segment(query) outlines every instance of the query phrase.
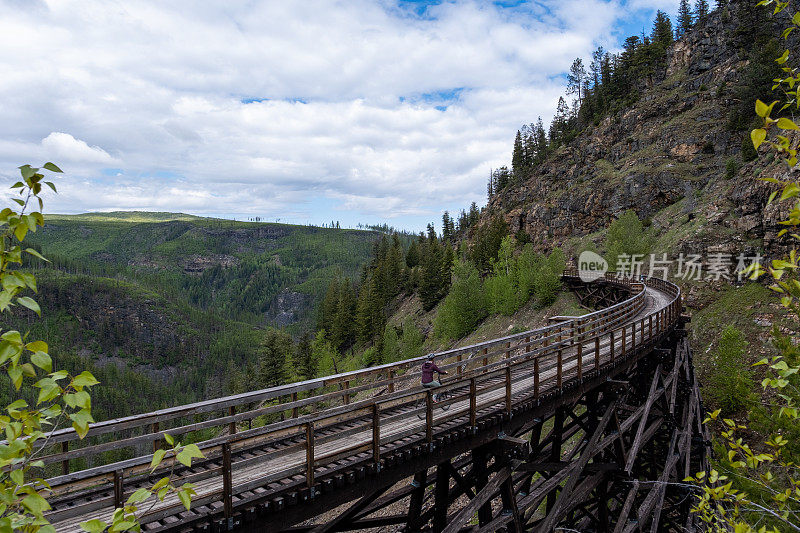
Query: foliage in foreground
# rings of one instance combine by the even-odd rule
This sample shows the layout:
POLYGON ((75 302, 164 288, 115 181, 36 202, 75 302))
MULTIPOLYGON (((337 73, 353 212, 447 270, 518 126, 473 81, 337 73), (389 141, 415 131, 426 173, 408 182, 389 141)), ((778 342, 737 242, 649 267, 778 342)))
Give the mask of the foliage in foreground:
MULTIPOLYGON (((54 370, 48 344, 40 340, 30 340, 27 334, 0 328, 0 364, 18 396, 2 410, 8 414, 0 415, 0 429, 5 433, 5 443, 0 446, 0 532, 22 531, 27 532, 56 532, 44 515, 51 507, 47 500, 49 489, 47 482, 39 476, 45 465, 40 458, 52 434, 63 423, 69 423, 81 439, 85 437, 93 420, 90 390, 99 383, 92 374, 86 371, 73 375, 64 370, 54 370), (34 406, 29 404, 25 397, 36 397, 34 406)), ((53 182, 45 181, 41 169, 60 174, 60 168, 47 162, 42 169, 24 165, 20 168, 21 180, 11 187, 20 195, 12 199, 21 209, 3 208, 0 214, 0 314, 9 315, 21 306, 41 315, 39 304, 26 294, 37 291, 36 276, 20 269, 25 254, 46 261, 34 248, 23 248, 23 241, 28 234, 44 226, 42 189, 45 184, 56 192, 53 182)), ((172 484, 171 471, 149 488, 140 488, 130 496, 123 507, 114 511, 108 522, 96 519, 81 524, 86 531, 141 531, 136 515, 149 500, 150 507, 170 496, 176 496, 188 509, 195 489, 188 483, 178 487, 172 484)), ((196 445, 182 446, 166 435, 172 449, 155 451, 151 465, 151 473, 156 471, 167 458, 189 466, 194 457, 204 457, 196 445)))
MULTIPOLYGON (((708 531, 762 532, 800 531, 800 469, 796 447, 785 435, 787 426, 795 426, 800 418, 800 361, 796 341, 776 334, 777 355, 762 360, 756 365, 767 365, 768 372, 761 384, 765 391, 765 397, 770 398, 766 418, 774 430, 771 435, 761 446, 754 448, 744 442, 742 435, 748 427, 729 418, 721 418, 719 410, 711 413, 707 420, 723 424, 720 436, 724 454, 717 469, 713 469, 707 476, 702 472, 686 480, 698 484, 701 490, 692 511, 700 516, 708 531)), ((768 273, 774 282, 771 288, 781 296, 781 303, 796 325, 800 311, 800 288, 797 244, 800 240, 800 184, 788 174, 786 180, 767 179, 778 186, 768 201, 789 202, 788 217, 779 223, 784 227, 778 234, 786 237, 791 247, 787 256, 772 261, 766 269, 758 264, 751 268, 752 279, 768 273)), ((788 136, 790 132, 798 130, 798 126, 787 117, 771 118, 777 101, 766 104, 757 99, 755 109, 764 124, 751 132, 751 139, 756 150, 765 143, 792 169, 797 166, 797 150, 788 136), (767 140, 769 131, 778 129, 773 140, 767 140)), ((775 80, 774 89, 780 89, 785 97, 780 111, 800 109, 797 86, 800 82, 800 68, 790 66, 798 60, 787 50, 775 61, 781 66, 783 75, 775 80)), ((792 14, 790 24, 782 34, 785 39, 800 28, 800 10, 792 14)), ((775 4, 774 14, 785 12, 790 1, 761 0, 757 6, 775 4)))

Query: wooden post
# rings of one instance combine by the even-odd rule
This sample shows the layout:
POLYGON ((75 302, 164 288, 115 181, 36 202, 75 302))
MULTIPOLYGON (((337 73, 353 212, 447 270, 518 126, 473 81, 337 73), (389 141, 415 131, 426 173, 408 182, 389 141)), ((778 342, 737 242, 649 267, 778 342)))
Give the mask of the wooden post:
POLYGON ((432 409, 432 394, 429 389, 426 393, 426 441, 430 443, 432 440, 433 410, 432 409))
POLYGON ((526 354, 530 352, 530 336, 526 336, 526 341, 525 339, 526 344, 525 351, 526 354))
POLYGON ((539 358, 535 356, 534 361, 534 398, 538 398, 539 394, 539 383, 540 379, 539 372, 539 358))
POLYGON ((615 354, 615 337, 613 329, 610 333, 610 360, 614 362, 615 354))
POLYGON ((583 380, 582 379, 582 364, 583 348, 583 344, 582 339, 579 338, 577 346, 577 376, 579 381, 583 380))
POLYGON ((447 525, 448 496, 449 496, 449 461, 436 465, 436 478, 434 491, 433 522, 432 520, 433 531, 441 532, 447 525))
POLYGON ((462 372, 462 365, 460 364, 462 361, 462 355, 460 352, 457 356, 457 362, 459 363, 457 367, 457 372, 456 370, 457 375, 460 375, 462 372))
POLYGON ((649 324, 649 337, 652 342, 653 334, 653 323, 652 314, 648 316, 649 324))
POLYGON ((470 427, 476 427, 476 412, 477 408, 476 387, 476 382, 474 378, 471 378, 470 381, 469 412, 470 418, 470 427))
POLYGON ((395 386, 394 381, 396 374, 394 369, 390 369, 389 372, 389 378, 390 382, 388 386, 388 392, 391 393, 395 392, 395 386))
POLYGON ((560 390, 562 387, 562 372, 563 352, 560 348, 557 353, 557 386, 560 390))
POLYGON ((641 319, 640 328, 640 343, 641 345, 644 341, 645 337, 645 319, 643 318, 641 319))
POLYGON ((306 479, 307 485, 309 488, 313 487, 314 481, 314 429, 313 422, 309 422, 305 424, 306 434, 306 479))
POLYGON ((222 455, 223 463, 222 467, 223 485, 223 494, 224 516, 227 520, 233 516, 232 501, 232 477, 231 454, 230 442, 224 442, 222 445, 222 455))
POLYGON ((380 462, 380 412, 378 404, 376 402, 373 406, 373 413, 372 428, 373 432, 372 436, 373 446, 373 460, 376 464, 380 462))
MULTIPOLYGON (((560 407, 556 409, 553 421, 553 427, 551 431, 552 438, 551 438, 550 461, 556 463, 561 462, 561 453, 563 442, 563 430, 565 415, 564 408, 560 407)), ((548 494, 546 510, 547 508, 547 515, 555 504, 556 498, 556 492, 552 491, 548 494)))
MULTIPOLYGON (((233 435, 234 434, 235 434, 237 430, 235 421, 231 421, 229 424, 229 434, 233 435)), ((235 406, 230 406, 228 410, 228 412, 229 416, 233 416, 236 414, 236 410, 235 406)))
POLYGON ((626 355, 626 328, 624 325, 622 328, 621 344, 622 343, 621 351, 623 359, 626 355))
MULTIPOLYGON (((299 414, 299 408, 295 406, 292 410, 292 418, 298 418, 299 414)), ((291 395, 291 401, 295 403, 298 399, 298 393, 294 391, 291 395)))
POLYGON ((510 367, 506 367, 505 376, 505 395, 506 411, 509 416, 511 416, 512 410, 512 390, 511 375, 511 371, 510 367))
MULTIPOLYGON (((488 364, 488 357, 486 356, 488 352, 488 348, 484 348, 483 351, 483 356, 484 354, 483 361, 483 366, 486 367, 488 364)), ((486 371, 485 367, 484 369, 483 372, 485 373, 486 371)))
POLYGON ((348 391, 349 389, 349 380, 347 380, 346 382, 345 380, 343 387, 345 392, 343 396, 343 401, 344 405, 348 405, 350 402, 350 395, 348 391))
MULTIPOLYGON (((63 460, 62 463, 62 475, 66 475, 70 473, 69 460, 63 460)), ((69 450, 69 445, 68 441, 61 442, 61 449, 62 453, 67 453, 69 450)))
POLYGON ((124 496, 123 475, 123 469, 115 470, 113 474, 114 496, 114 509, 122 508, 124 504, 123 500, 124 496))
POLYGON ((595 369, 599 369, 600 365, 600 339, 598 335, 596 338, 595 336, 595 369))
MULTIPOLYGON (((160 440, 156 438, 153 442, 153 452, 157 451, 160 447, 160 440)), ((156 422, 152 424, 152 433, 156 434, 157 433, 159 432, 159 424, 160 423, 156 422)))

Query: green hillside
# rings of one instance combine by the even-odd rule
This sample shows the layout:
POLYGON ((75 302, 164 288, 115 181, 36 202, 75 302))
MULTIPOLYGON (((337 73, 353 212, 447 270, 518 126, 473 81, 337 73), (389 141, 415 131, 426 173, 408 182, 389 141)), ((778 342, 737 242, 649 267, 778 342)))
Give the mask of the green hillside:
POLYGON ((53 267, 67 272, 118 278, 136 282, 175 302, 183 302, 202 310, 212 310, 226 317, 258 325, 289 326, 294 333, 304 330, 311 324, 320 295, 334 276, 354 277, 369 255, 377 233, 357 230, 341 230, 279 224, 241 222, 168 213, 115 212, 48 216, 46 227, 29 238, 30 242, 52 260, 53 267))
POLYGON ((115 387, 102 387, 93 399, 97 420, 120 416, 231 393, 230 375, 261 360, 265 339, 273 326, 296 336, 313 329, 319 301, 332 279, 355 278, 371 255, 379 234, 372 231, 342 230, 280 224, 241 222, 170 213, 117 212, 74 215, 48 215, 45 227, 25 239, 52 261, 49 265, 37 261, 27 266, 36 270, 42 318, 20 309, 6 324, 50 343, 60 365, 70 370, 89 369, 104 383, 117 383, 115 387))

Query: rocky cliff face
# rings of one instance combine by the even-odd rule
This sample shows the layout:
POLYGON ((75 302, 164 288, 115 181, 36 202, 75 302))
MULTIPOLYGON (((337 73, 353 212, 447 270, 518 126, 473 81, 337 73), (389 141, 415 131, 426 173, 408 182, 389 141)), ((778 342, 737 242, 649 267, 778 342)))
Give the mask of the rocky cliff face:
POLYGON ((544 249, 579 239, 601 241, 598 232, 629 208, 655 227, 666 252, 706 253, 711 250, 747 251, 779 247, 774 228, 779 214, 775 208, 764 209, 771 187, 754 177, 786 176, 785 163, 765 163, 764 158, 742 165, 740 151, 748 131, 732 131, 725 125, 736 98, 735 87, 742 82, 748 63, 746 46, 736 28, 747 21, 732 20, 730 12, 714 11, 706 24, 689 32, 669 49, 667 69, 656 79, 647 81, 639 101, 629 108, 607 117, 552 154, 523 185, 508 188, 493 198, 488 213, 503 213, 513 233, 523 229, 538 248, 544 249), (725 169, 729 161, 738 167, 734 172, 725 169))

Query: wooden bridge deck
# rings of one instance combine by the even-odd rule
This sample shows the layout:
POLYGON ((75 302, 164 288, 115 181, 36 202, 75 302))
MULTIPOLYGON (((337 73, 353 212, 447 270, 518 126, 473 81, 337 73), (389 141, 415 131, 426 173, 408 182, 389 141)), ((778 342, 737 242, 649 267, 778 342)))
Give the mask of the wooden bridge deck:
POLYGON ((532 398, 557 400, 558 393, 570 384, 600 372, 665 332, 680 315, 680 294, 669 284, 649 279, 646 285, 628 281, 605 280, 630 294, 623 302, 582 317, 574 317, 543 328, 440 354, 441 365, 450 372, 442 386, 451 392, 447 412, 431 401, 430 393, 417 385, 420 359, 172 409, 98 424, 88 443, 69 449, 76 441, 69 431, 59 432, 45 462, 62 466, 63 475, 51 477, 53 509, 48 516, 58 531, 79 531, 79 523, 90 518, 107 518, 136 488, 148 486, 164 472, 147 475, 152 450, 159 446, 165 433, 206 437, 198 443, 208 458, 174 472, 178 483, 194 482, 198 494, 189 512, 173 497, 155 504, 142 518, 145 532, 188 528, 213 518, 228 517, 260 501, 279 509, 290 494, 310 505, 318 492, 329 489, 343 471, 361 463, 376 472, 390 452, 417 443, 432 443, 436 434, 459 427, 476 428, 480 420, 500 413, 509 415, 515 406, 532 398), (101 461, 103 452, 120 447, 132 451, 132 459, 71 472, 69 466, 79 459, 101 461))

